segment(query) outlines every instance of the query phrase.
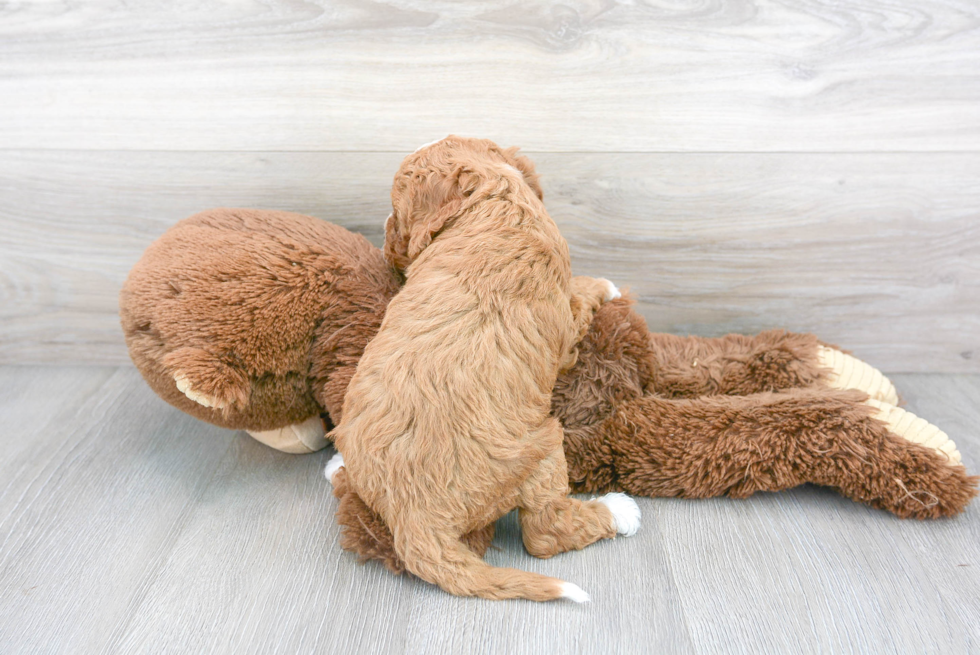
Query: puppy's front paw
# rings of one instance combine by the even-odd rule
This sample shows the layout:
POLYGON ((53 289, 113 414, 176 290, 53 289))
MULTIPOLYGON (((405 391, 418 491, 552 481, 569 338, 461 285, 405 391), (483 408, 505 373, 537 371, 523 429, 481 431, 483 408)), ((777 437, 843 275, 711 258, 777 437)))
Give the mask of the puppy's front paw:
POLYGON ((610 493, 597 499, 601 503, 607 506, 615 520, 617 532, 625 536, 632 536, 639 530, 641 514, 639 507, 633 499, 622 493, 610 493))
POLYGON ((174 375, 174 379, 177 389, 191 400, 205 407, 216 409, 221 409, 227 406, 228 403, 219 399, 197 391, 192 388, 191 383, 186 374, 181 371, 177 371, 174 375))
POLYGON ((337 471, 344 466, 344 460, 341 453, 337 452, 328 462, 324 470, 324 474, 327 480, 333 485, 333 478, 337 471))
POLYGON ((604 302, 608 302, 612 300, 617 299, 623 297, 620 291, 610 280, 603 278, 597 278, 601 281, 604 282, 607 288, 606 294, 604 297, 604 302))

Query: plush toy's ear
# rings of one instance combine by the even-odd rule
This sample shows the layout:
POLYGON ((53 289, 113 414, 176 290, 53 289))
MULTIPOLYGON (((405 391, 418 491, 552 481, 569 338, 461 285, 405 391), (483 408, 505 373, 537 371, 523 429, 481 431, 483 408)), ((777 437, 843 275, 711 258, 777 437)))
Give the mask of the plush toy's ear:
POLYGON ((520 148, 516 147, 511 147, 503 150, 503 153, 509 164, 513 166, 522 173, 525 181, 531 188, 539 200, 543 200, 543 191, 540 185, 539 176, 536 172, 533 162, 529 158, 517 154, 520 148))

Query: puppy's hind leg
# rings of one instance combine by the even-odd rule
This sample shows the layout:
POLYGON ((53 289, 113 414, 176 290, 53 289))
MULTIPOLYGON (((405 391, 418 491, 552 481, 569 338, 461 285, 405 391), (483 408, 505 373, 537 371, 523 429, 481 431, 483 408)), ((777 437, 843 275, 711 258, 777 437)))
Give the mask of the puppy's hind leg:
MULTIPOLYGON (((624 494, 612 493, 597 499, 585 501, 567 497, 568 487, 567 468, 562 448, 559 446, 539 464, 538 469, 528 478, 521 490, 519 514, 524 544, 529 553, 539 558, 547 558, 559 553, 583 548, 601 539, 615 537, 618 533, 630 537, 638 530, 640 523, 640 512, 635 502, 624 494)), ((553 429, 561 429, 555 421, 553 429)))

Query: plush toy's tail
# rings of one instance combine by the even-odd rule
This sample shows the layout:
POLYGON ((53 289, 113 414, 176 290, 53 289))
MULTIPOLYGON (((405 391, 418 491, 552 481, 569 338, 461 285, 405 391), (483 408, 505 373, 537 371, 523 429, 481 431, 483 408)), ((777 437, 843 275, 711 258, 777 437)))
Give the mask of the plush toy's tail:
POLYGON ((447 592, 461 596, 475 596, 488 599, 513 599, 520 598, 538 601, 545 601, 565 598, 581 603, 589 601, 589 595, 576 585, 543 575, 509 568, 493 567, 482 560, 459 540, 443 540, 421 526, 413 526, 404 530, 395 530, 395 548, 408 570, 420 578, 437 585, 447 592))

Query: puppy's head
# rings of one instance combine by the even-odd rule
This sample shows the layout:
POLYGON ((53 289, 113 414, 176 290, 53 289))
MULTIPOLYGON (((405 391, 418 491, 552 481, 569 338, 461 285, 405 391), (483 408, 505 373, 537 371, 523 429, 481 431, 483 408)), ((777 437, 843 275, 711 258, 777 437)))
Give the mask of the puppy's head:
POLYGON ((518 148, 503 149, 487 140, 450 136, 419 149, 404 159, 395 177, 391 193, 392 211, 385 224, 385 259, 397 269, 403 270, 422 253, 426 246, 466 208, 468 203, 483 196, 498 185, 508 171, 518 173, 540 200, 543 195, 533 163, 528 159, 517 154, 518 148))

